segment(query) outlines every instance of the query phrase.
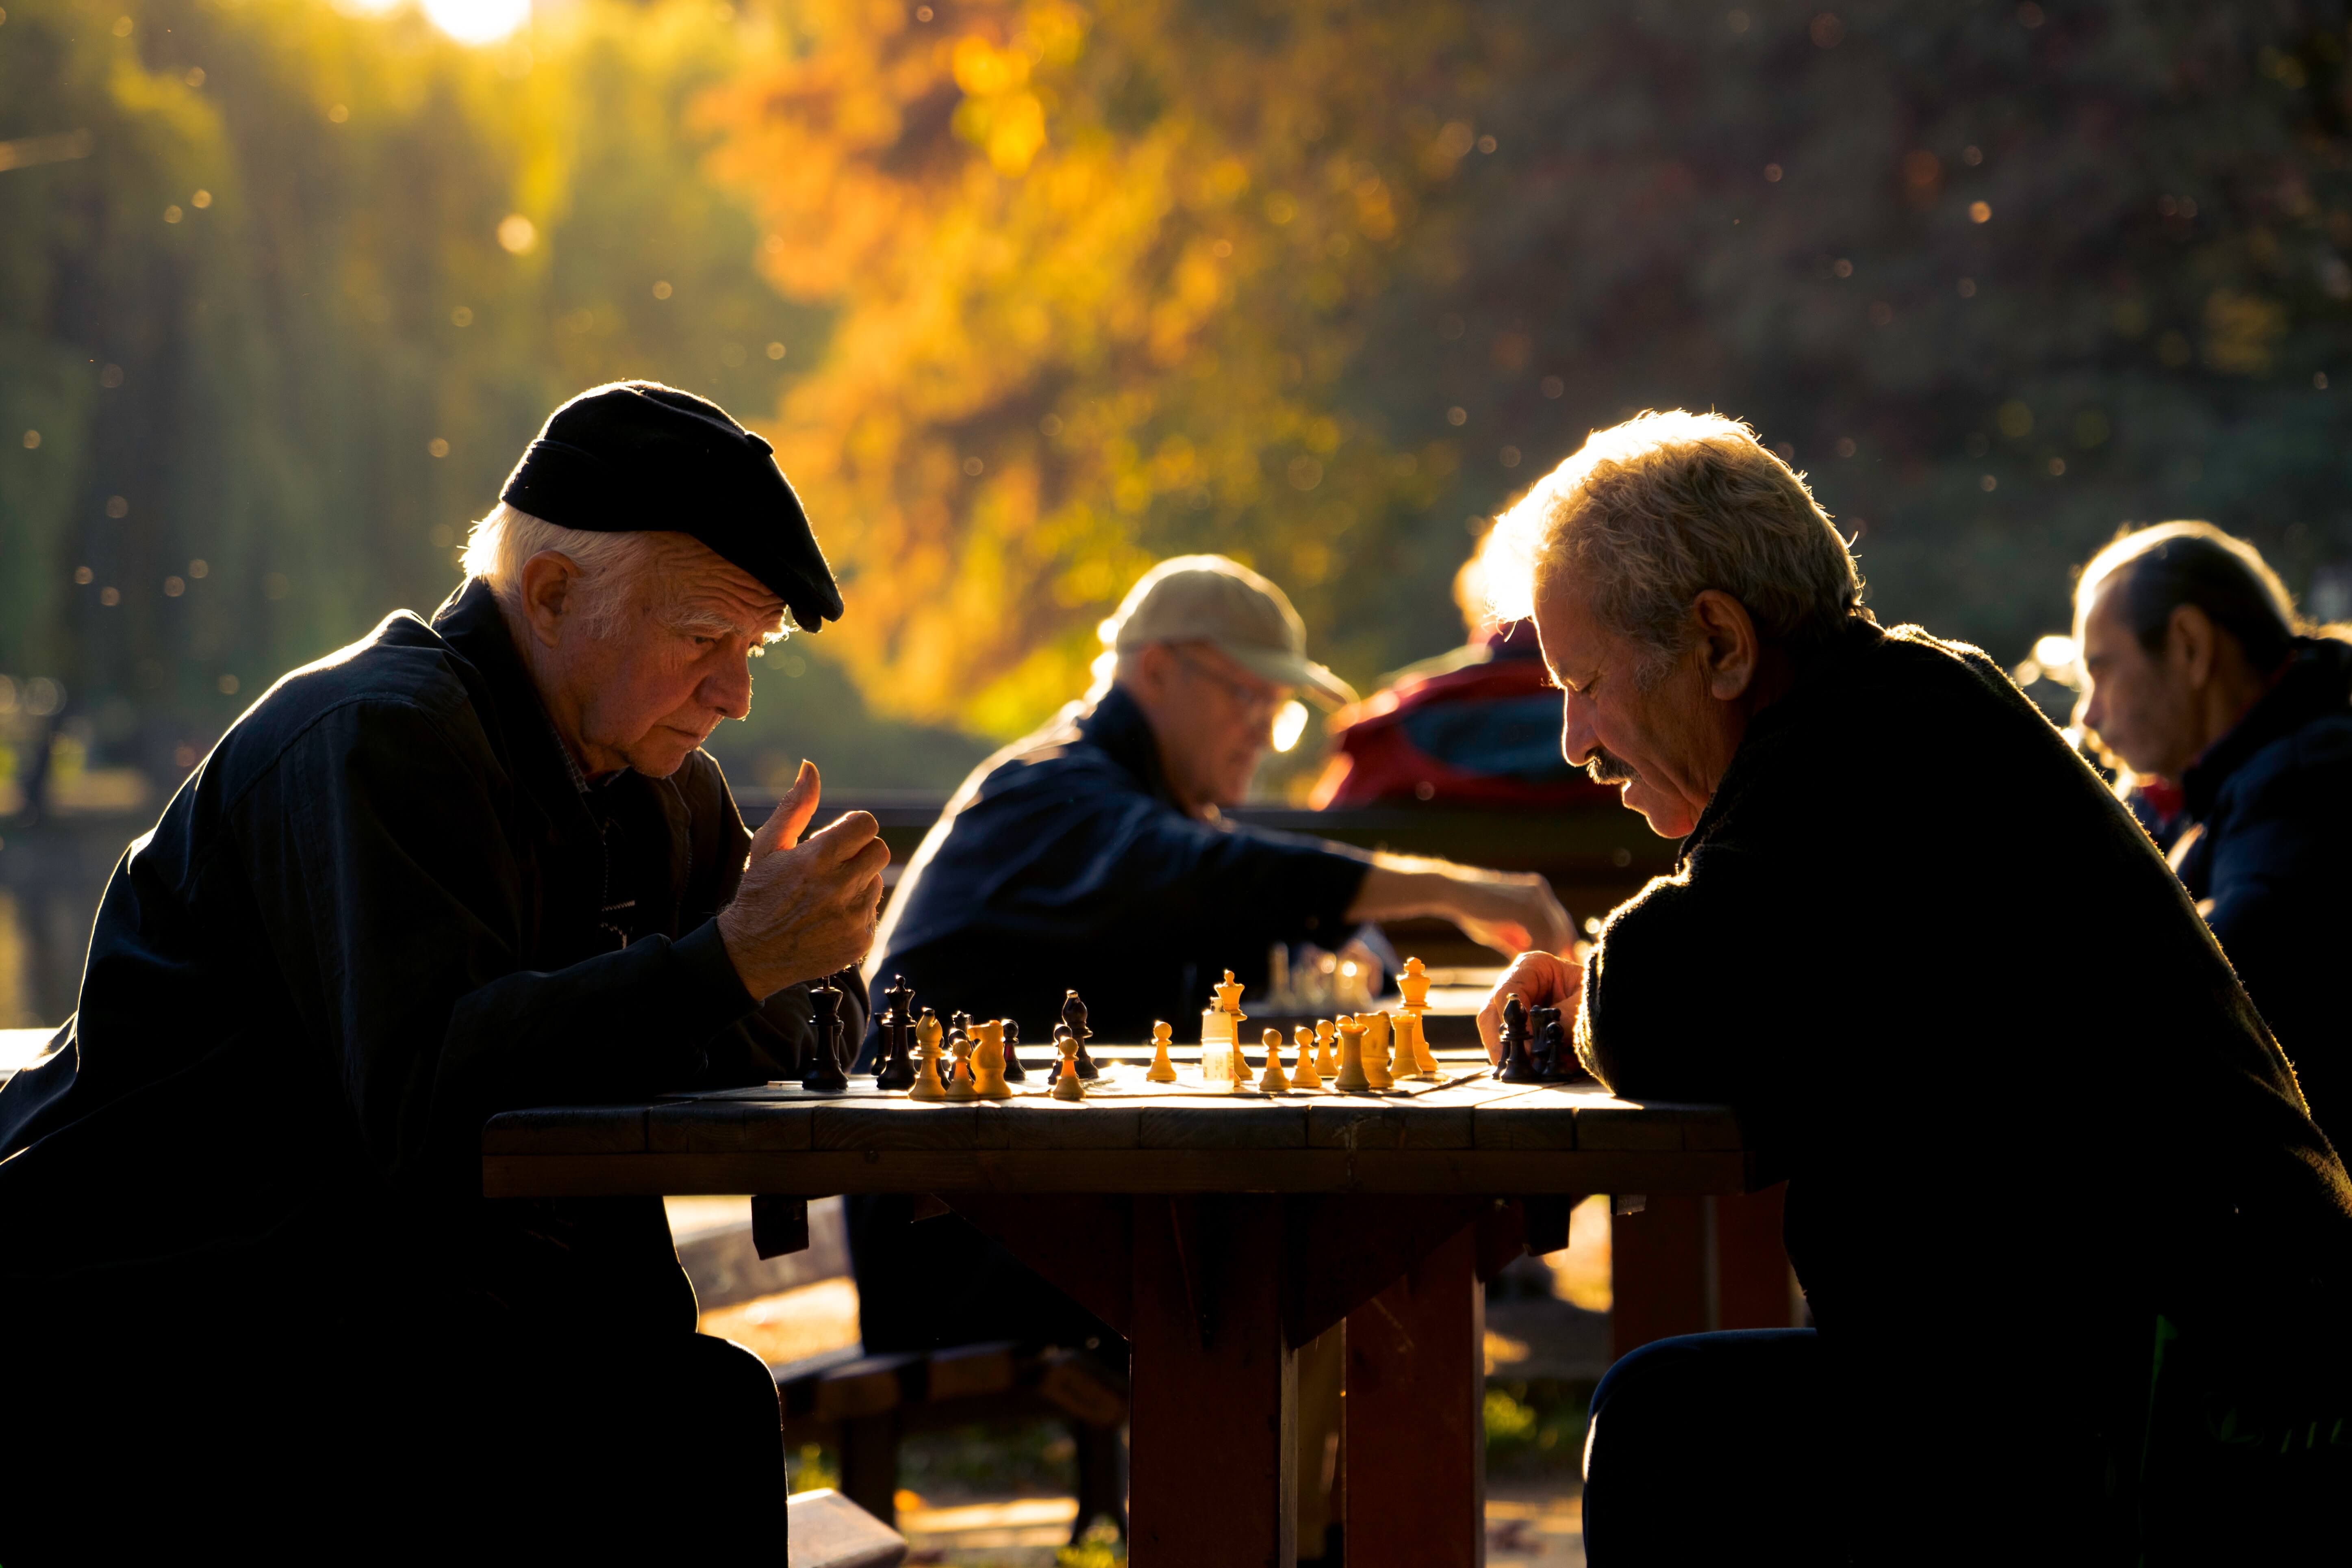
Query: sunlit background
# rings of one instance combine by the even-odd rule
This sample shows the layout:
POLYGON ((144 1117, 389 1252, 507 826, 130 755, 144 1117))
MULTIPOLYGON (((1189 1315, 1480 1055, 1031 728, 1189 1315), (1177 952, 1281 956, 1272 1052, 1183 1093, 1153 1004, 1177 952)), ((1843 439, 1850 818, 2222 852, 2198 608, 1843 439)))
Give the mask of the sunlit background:
MULTIPOLYGON (((117 848, 269 681, 403 605, 428 611, 456 581, 456 547, 551 405, 598 379, 650 374, 714 397, 772 437, 846 585, 848 617, 761 663, 753 716, 714 744, 748 790, 814 755, 840 790, 944 793, 975 760, 1084 689, 1103 617, 1146 563, 1186 549, 1229 552, 1292 592, 1320 656, 1362 689, 1463 640, 1451 583, 1495 512, 1599 426, 1643 406, 1717 407, 1747 417, 1809 478, 1855 544, 1881 615, 1979 642, 2063 715, 2069 572, 2126 521, 2203 515, 2254 538, 2322 619, 2352 614, 2352 518, 2340 388, 2352 307, 2345 21, 2333 8, 2293 3, 2217 17, 2202 5, 1413 4, 871 0, 6 0, 0 41, 0 840, 15 866, 76 822, 117 848)), ((1323 761, 1325 731, 1290 708, 1260 789, 1299 800, 1323 761)), ((89 910, 1 921, 0 950, 78 954, 89 910)))

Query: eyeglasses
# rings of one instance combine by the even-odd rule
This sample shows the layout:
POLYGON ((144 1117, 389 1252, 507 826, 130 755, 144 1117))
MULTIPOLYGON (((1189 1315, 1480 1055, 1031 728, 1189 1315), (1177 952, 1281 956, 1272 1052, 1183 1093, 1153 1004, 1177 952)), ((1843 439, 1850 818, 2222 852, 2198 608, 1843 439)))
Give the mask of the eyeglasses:
POLYGON ((1171 652, 1190 670, 1222 691, 1229 701, 1244 716, 1269 724, 1274 715, 1286 700, 1286 693, 1282 688, 1264 689, 1246 685, 1214 669, 1179 648, 1171 648, 1171 652))

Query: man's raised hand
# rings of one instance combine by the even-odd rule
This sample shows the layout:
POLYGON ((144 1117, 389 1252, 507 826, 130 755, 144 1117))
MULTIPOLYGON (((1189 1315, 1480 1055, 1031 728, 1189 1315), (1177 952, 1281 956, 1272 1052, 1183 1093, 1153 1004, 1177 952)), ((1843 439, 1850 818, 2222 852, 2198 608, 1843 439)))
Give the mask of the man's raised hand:
POLYGON ((718 917, 721 938, 747 992, 761 999, 791 984, 823 978, 860 961, 872 944, 888 853, 871 814, 850 811, 803 840, 801 837, 817 810, 822 784, 815 765, 803 760, 796 779, 751 840, 745 870, 736 898, 718 917))

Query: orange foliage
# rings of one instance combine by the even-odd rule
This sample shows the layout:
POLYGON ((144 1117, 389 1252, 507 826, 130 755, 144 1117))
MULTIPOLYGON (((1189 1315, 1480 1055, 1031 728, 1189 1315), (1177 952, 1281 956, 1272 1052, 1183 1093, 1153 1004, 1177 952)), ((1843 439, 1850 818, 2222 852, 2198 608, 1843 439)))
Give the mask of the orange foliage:
POLYGON ((1425 506, 1454 463, 1448 447, 1396 452, 1360 422, 1331 412, 1333 384, 1370 328, 1368 310, 1409 253, 1401 243, 1470 144, 1462 130, 1398 116, 1406 83, 1457 43, 1457 9, 1302 4, 1242 29, 1164 0, 1087 11, 1062 0, 943 5, 929 24, 895 1, 814 0, 798 11, 806 49, 760 64, 706 105, 722 136, 718 170, 750 191, 772 234, 766 261, 781 288, 838 311, 826 357, 788 396, 772 434, 850 588, 840 644, 880 707, 1014 733, 1076 691, 1097 648, 1094 626, 1149 562, 1186 548, 1216 548, 1250 561, 1295 591, 1313 624, 1339 618, 1341 568, 1399 509, 1425 506))

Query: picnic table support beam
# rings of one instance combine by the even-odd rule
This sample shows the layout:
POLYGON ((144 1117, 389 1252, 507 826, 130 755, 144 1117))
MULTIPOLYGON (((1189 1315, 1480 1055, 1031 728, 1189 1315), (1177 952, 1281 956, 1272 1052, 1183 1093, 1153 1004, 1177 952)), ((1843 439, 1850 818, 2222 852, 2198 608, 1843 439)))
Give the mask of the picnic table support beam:
POLYGON ((1273 1202, 1197 1200, 1204 1210, 1181 1227, 1166 1196, 1133 1198, 1132 1409, 1129 1491, 1131 1562, 1135 1568, 1189 1568, 1212 1563, 1293 1568, 1296 1562, 1296 1366, 1283 1326, 1284 1206, 1273 1202))
POLYGON ((1480 1226, 1467 1225, 1347 1319, 1345 1551, 1353 1568, 1472 1568, 1484 1562, 1484 1293, 1477 1268, 1480 1226))

